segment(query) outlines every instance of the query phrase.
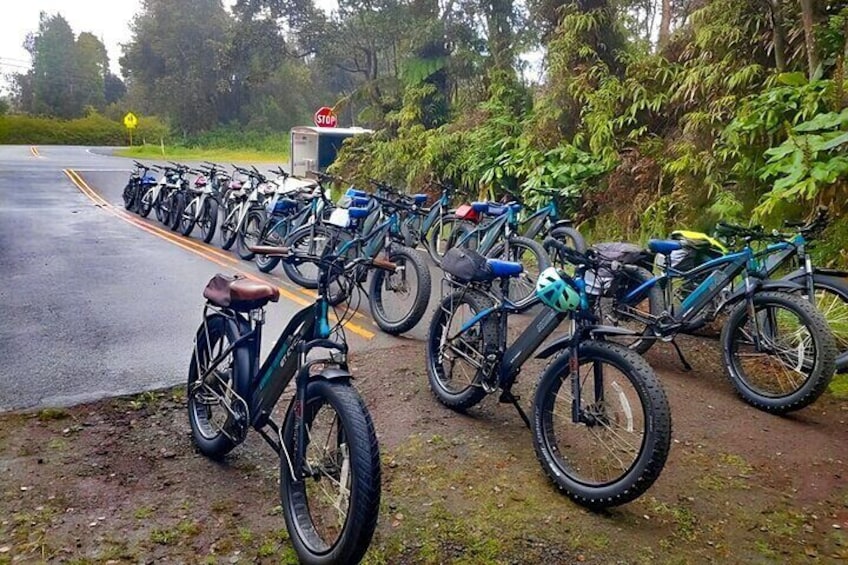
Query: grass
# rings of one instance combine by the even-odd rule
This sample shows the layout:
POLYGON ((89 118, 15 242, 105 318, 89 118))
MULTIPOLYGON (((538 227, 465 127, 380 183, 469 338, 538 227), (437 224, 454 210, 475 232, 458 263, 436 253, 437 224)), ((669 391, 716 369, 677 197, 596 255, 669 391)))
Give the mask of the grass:
POLYGON ((139 159, 194 160, 206 160, 215 162, 246 161, 280 163, 288 161, 288 152, 282 153, 278 151, 246 149, 212 148, 199 147, 165 146, 164 155, 160 145, 143 145, 118 150, 115 155, 139 159))

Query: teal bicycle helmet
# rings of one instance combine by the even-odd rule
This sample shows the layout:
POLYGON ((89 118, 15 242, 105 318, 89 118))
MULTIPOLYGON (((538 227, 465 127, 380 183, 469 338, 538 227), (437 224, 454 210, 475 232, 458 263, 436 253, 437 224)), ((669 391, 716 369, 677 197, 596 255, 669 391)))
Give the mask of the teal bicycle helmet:
POLYGON ((542 272, 537 280, 536 289, 536 294, 544 304, 559 312, 567 312, 575 310, 580 306, 580 297, 577 291, 567 282, 563 278, 555 267, 549 267, 542 272))

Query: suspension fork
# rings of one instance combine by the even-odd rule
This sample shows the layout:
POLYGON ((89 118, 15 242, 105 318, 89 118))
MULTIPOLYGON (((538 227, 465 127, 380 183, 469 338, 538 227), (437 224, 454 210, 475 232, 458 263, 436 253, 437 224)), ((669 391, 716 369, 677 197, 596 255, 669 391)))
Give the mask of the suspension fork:
POLYGON ((746 306, 748 312, 748 316, 751 321, 753 328, 753 338, 755 350, 759 351, 761 347, 760 332, 760 326, 759 321, 756 315, 756 310, 754 304, 754 291, 755 291, 748 272, 746 270, 744 277, 744 281, 746 290, 745 294, 746 306))
POLYGON ((581 387, 579 371, 579 359, 578 355, 579 345, 579 340, 576 332, 577 328, 575 329, 570 346, 569 365, 569 373, 571 378, 572 406, 572 423, 582 423, 581 400, 581 387))

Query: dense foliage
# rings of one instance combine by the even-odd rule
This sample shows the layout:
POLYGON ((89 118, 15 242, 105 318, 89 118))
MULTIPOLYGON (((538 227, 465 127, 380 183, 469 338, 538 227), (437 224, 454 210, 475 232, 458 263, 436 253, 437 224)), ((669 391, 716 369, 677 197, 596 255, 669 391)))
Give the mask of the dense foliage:
POLYGON ((463 93, 450 98, 449 120, 434 127, 421 118, 426 84, 407 84, 388 106, 395 109, 370 123, 380 131, 371 139, 351 141, 336 168, 358 178, 379 175, 420 186, 430 175, 454 181, 472 196, 480 192, 495 196, 540 185, 561 188, 564 194, 580 193, 581 199, 574 212, 597 237, 635 237, 661 234, 675 227, 709 228, 718 218, 752 220, 775 225, 785 216, 801 217, 818 205, 828 205, 836 215, 847 211, 848 119, 845 74, 848 9, 836 2, 807 1, 714 0, 694 3, 594 0, 530 3, 532 16, 547 24, 539 42, 544 53, 544 77, 540 85, 523 81, 516 61, 511 68, 497 65, 492 56, 482 58, 477 74, 484 77, 485 89, 465 88, 463 93), (646 5, 658 11, 671 9, 667 31, 656 41, 656 29, 645 26, 646 5))
MULTIPOLYGON (((78 145, 127 145, 127 131, 119 121, 109 119, 100 114, 93 112, 86 117, 68 120, 20 115, 0 115, 0 144, 55 144, 78 145)), ((141 117, 135 134, 137 139, 158 140, 168 134, 168 126, 154 117, 141 117)))
MULTIPOLYGON (((320 9, 313 0, 237 0, 228 10, 220 0, 143 0, 120 62, 129 88, 121 107, 165 117, 175 134, 185 140, 245 132, 279 136, 293 125, 306 122, 315 106, 334 104, 343 124, 374 127, 376 134, 347 143, 335 168, 357 180, 379 177, 421 188, 431 176, 454 182, 468 196, 502 197, 506 192, 520 193, 532 203, 532 187, 556 187, 565 195, 561 204, 598 237, 657 235, 680 225, 706 229, 719 218, 744 219, 775 225, 785 216, 803 216, 819 205, 829 206, 835 214, 845 213, 848 134, 846 62, 848 55, 848 2, 832 0, 341 0, 332 12, 320 9)), ((98 46, 85 33, 76 38, 60 17, 44 17, 31 42, 35 70, 20 79, 22 86, 69 53, 98 53, 98 46)), ((91 102, 77 102, 74 110, 59 108, 57 100, 46 114, 80 115, 79 104, 99 106, 100 78, 91 102)), ((46 83, 28 90, 40 100, 51 100, 46 83)), ((16 108, 38 113, 20 90, 16 108)))

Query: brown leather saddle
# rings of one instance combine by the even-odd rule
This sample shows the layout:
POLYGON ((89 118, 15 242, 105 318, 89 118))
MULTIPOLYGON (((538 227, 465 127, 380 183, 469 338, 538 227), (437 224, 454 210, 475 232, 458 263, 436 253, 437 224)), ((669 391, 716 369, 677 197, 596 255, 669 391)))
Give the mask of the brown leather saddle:
POLYGON ((203 296, 211 303, 216 306, 244 312, 263 307, 270 301, 277 302, 280 294, 278 289, 268 284, 246 278, 242 275, 227 276, 219 273, 212 278, 204 289, 203 296))

